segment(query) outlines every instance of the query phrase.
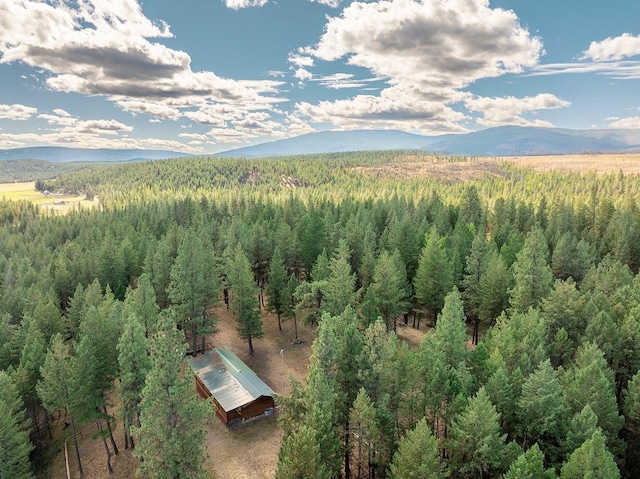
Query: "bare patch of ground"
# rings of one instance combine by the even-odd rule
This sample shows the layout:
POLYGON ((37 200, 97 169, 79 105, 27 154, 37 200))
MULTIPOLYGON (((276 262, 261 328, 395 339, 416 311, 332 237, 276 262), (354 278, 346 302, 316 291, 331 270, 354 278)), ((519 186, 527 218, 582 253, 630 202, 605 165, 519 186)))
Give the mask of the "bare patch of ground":
MULTIPOLYGON (((264 337, 253 341, 255 351, 253 356, 249 355, 248 345, 238 337, 235 318, 231 312, 222 306, 214 311, 219 319, 219 332, 206 340, 215 347, 230 349, 247 364, 278 394, 287 394, 290 388, 289 381, 290 374, 301 380, 306 377, 308 362, 315 333, 315 328, 298 324, 299 336, 304 339, 303 343, 292 345, 294 326, 292 321, 282 322, 282 331, 278 330, 277 318, 273 314, 263 312, 264 337)), ((252 423, 240 429, 229 430, 214 416, 207 426, 206 448, 209 455, 205 468, 217 479, 271 479, 275 474, 282 432, 274 416, 252 423)), ((79 438, 80 452, 85 478, 108 479, 127 479, 135 477, 138 461, 129 450, 125 450, 121 422, 118 421, 115 438, 120 453, 112 458, 113 474, 107 473, 104 447, 100 439, 92 439, 89 433, 79 438)), ((38 477, 49 479, 66 478, 63 441, 57 441, 53 447, 54 456, 49 470, 38 477)), ((73 478, 79 478, 73 443, 71 439, 68 443, 69 457, 73 478)), ((69 427, 64 425, 65 417, 55 421, 54 438, 63 434, 70 435, 69 427)), ((108 412, 116 414, 115 404, 108 412)))
POLYGON ((501 163, 493 159, 477 159, 461 161, 452 161, 433 157, 434 161, 426 161, 404 162, 368 167, 357 167, 353 170, 373 177, 399 179, 430 177, 444 179, 459 182, 470 181, 490 175, 497 176, 506 176, 507 172, 501 167, 501 163))
POLYGON ((503 177, 510 174, 504 166, 507 163, 541 172, 550 171, 585 173, 594 172, 599 175, 621 172, 625 174, 640 174, 640 154, 586 154, 578 155, 523 156, 519 157, 479 158, 461 160, 433 157, 431 161, 424 161, 422 157, 405 155, 397 157, 397 162, 388 164, 369 167, 357 167, 353 169, 363 174, 379 178, 399 179, 431 177, 457 182, 472 181, 490 175, 503 177))
POLYGON ((600 175, 622 172, 625 174, 640 174, 640 154, 586 154, 584 155, 570 155, 536 156, 512 157, 502 158, 502 160, 513 163, 519 166, 531 168, 537 171, 550 171, 552 170, 582 173, 594 172, 600 175))
MULTIPOLYGON (((264 337, 253 341, 255 353, 250 355, 247 343, 238 338, 235 319, 231 311, 222 306, 213 310, 219 319, 219 332, 208 338, 207 342, 213 346, 232 350, 246 363, 278 394, 288 394, 290 390, 290 375, 302 381, 306 377, 311 348, 316 332, 315 327, 298 324, 298 332, 304 342, 293 345, 294 327, 292 320, 282 321, 282 331, 279 330, 276 316, 270 313, 262 312, 264 337)), ((207 426, 206 449, 209 456, 204 467, 217 479, 272 479, 275 474, 282 433, 275 417, 271 416, 237 429, 229 430, 215 416, 207 426)), ((120 453, 112 458, 113 474, 107 474, 104 447, 100 439, 92 439, 92 433, 84 434, 79 440, 81 456, 85 477, 100 479, 126 479, 135 477, 138 460, 131 455, 131 450, 125 450, 121 424, 119 420, 115 432, 115 439, 120 453)), ((40 478, 54 479, 66 477, 64 462, 64 442, 59 440, 53 448, 55 454, 48 472, 39 475, 40 478)), ((424 322, 419 330, 398 321, 397 333, 400 338, 406 341, 412 349, 416 349, 429 329, 424 322)), ((64 415, 54 422, 54 437, 70 433, 64 415)), ((79 478, 72 441, 68 441, 70 462, 73 478, 79 478)), ((117 403, 110 406, 110 412, 116 414, 117 403)))

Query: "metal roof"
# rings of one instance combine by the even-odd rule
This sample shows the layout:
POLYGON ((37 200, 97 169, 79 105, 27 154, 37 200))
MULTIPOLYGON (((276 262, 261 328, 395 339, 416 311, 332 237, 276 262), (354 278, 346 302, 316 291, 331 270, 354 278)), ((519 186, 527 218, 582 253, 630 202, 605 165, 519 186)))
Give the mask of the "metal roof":
POLYGON ((252 370, 231 351, 216 348, 201 355, 189 359, 188 361, 194 371, 219 404, 226 412, 248 404, 262 396, 274 396, 273 390, 260 379, 253 370, 252 370))

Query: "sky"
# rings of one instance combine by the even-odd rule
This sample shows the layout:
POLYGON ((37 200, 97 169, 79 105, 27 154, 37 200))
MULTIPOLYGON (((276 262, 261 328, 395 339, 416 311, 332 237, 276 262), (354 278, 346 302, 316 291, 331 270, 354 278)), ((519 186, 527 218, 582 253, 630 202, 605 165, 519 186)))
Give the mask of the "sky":
POLYGON ((640 127, 640 2, 633 0, 359 0, 1 0, 0 5, 0 149, 51 145, 79 147, 163 149, 194 154, 206 154, 324 130, 394 129, 427 135, 469 132, 502 125, 540 126, 576 129, 640 127))

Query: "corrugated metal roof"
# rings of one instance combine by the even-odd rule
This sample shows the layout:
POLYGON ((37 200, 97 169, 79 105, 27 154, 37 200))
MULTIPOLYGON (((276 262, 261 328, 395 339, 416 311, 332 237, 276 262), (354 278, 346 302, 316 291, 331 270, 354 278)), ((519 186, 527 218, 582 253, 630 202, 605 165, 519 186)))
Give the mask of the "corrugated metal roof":
POLYGON ((201 355, 189 359, 189 364, 220 405, 226 412, 245 405, 262 396, 274 396, 273 390, 260 379, 253 370, 252 370, 231 351, 216 348, 201 355))

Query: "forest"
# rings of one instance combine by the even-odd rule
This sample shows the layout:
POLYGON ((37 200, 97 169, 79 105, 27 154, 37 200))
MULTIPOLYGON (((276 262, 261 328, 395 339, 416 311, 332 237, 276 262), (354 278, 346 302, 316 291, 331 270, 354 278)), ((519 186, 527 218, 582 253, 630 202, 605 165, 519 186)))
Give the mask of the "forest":
POLYGON ((0 412, 0 477, 39 477, 45 469, 50 416, 65 410, 71 429, 99 420, 107 470, 117 450, 110 431, 115 421, 122 421, 142 478, 208 478, 203 466, 203 423, 213 416, 210 403, 198 399, 192 377, 184 372, 185 352, 202 350, 204 337, 215 332, 217 320, 210 309, 226 300, 237 319, 238 334, 252 351, 252 340, 262 336, 261 307, 273 311, 279 319, 315 325, 316 333, 306 381, 292 380, 290 395, 279 397, 279 422, 284 432, 275 478, 595 478, 638 477, 640 465, 640 174, 534 171, 497 159, 437 157, 411 152, 358 152, 251 160, 202 157, 95 166, 64 172, 55 180, 39 180, 38 188, 99 197, 101 207, 54 215, 26 202, 0 200, 0 412), (395 334, 399 326, 430 328, 418 348, 411 348, 395 334), (119 410, 112 407, 111 397, 118 397, 119 410))

